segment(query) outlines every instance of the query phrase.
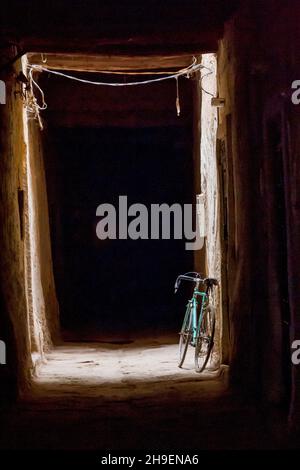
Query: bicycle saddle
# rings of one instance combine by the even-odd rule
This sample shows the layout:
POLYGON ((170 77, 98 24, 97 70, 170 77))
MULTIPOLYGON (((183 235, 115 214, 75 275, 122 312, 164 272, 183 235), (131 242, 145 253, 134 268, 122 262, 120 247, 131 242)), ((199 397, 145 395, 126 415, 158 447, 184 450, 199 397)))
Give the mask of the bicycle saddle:
POLYGON ((216 287, 219 284, 217 279, 213 278, 205 278, 203 282, 209 287, 211 287, 215 285, 216 287))

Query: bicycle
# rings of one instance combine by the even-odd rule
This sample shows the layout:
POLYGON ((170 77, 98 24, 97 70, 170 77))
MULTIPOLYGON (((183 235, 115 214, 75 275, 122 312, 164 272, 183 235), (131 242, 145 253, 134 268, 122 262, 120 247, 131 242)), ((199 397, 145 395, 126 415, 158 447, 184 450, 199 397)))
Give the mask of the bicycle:
POLYGON ((195 272, 189 272, 182 275, 178 276, 175 283, 175 293, 176 293, 182 280, 191 281, 195 283, 195 285, 192 298, 188 302, 180 334, 179 349, 179 361, 178 366, 181 368, 185 360, 188 347, 190 345, 195 348, 195 370, 200 373, 205 369, 211 354, 214 345, 215 323, 215 308, 209 302, 210 294, 214 286, 218 286, 218 281, 213 278, 206 278, 202 279, 199 273, 195 272), (201 283, 205 285, 205 291, 198 290, 201 283))

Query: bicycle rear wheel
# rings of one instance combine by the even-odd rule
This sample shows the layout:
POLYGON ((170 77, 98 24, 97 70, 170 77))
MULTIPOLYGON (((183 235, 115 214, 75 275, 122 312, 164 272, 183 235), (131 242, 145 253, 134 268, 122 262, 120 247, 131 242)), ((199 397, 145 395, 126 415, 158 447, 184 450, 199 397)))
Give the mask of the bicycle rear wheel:
POLYGON ((183 364, 185 359, 188 347, 191 341, 192 333, 191 329, 192 315, 192 309, 191 304, 189 301, 186 311, 182 327, 180 332, 179 351, 179 360, 178 367, 182 367, 183 364))
POLYGON ((201 324, 198 328, 195 351, 195 366, 196 372, 202 372, 205 368, 207 364, 211 354, 214 345, 215 323, 215 309, 212 305, 208 305, 204 312, 201 324))

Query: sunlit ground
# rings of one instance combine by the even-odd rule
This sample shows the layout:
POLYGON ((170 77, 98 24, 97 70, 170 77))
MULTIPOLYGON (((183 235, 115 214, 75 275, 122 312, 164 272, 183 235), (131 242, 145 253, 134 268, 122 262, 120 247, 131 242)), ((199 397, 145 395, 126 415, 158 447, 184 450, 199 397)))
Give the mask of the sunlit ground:
MULTIPOLYGON (((277 445, 277 436, 273 437, 274 419, 269 422, 257 412, 254 405, 238 392, 234 392, 228 386, 228 368, 224 366, 215 368, 215 364, 210 364, 211 368, 200 374, 194 371, 193 348, 188 352, 184 369, 177 368, 178 348, 176 337, 162 337, 153 339, 141 339, 115 343, 65 343, 53 349, 39 369, 28 395, 2 418, 4 423, 1 447, 32 449, 124 449, 195 449, 268 448, 277 445)), ((278 425, 279 438, 282 434, 282 428, 278 425)))
POLYGON ((200 374, 196 373, 194 369, 194 348, 189 348, 183 368, 178 368, 178 344, 174 342, 174 338, 165 337, 153 340, 143 340, 129 341, 124 344, 104 343, 65 343, 61 346, 55 348, 46 357, 46 361, 39 367, 37 376, 34 381, 34 388, 35 394, 47 394, 53 398, 69 393, 73 396, 96 396, 110 399, 124 397, 147 396, 156 394, 163 387, 165 391, 172 391, 176 386, 180 387, 188 382, 194 383, 196 387, 199 381, 214 379, 219 376, 221 370, 213 356, 206 371, 200 374))

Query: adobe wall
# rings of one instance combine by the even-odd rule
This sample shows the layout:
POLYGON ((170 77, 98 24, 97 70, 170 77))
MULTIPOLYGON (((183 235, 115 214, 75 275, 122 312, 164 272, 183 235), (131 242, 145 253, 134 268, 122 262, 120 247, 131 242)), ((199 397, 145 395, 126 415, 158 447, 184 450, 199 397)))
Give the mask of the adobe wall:
POLYGON ((226 267, 228 275, 228 300, 231 329, 230 336, 230 351, 232 380, 251 392, 261 394, 268 401, 279 405, 289 395, 287 374, 292 378, 291 390, 292 400, 290 411, 291 423, 295 423, 299 416, 299 367, 290 365, 289 346, 292 341, 300 338, 299 323, 299 296, 300 266, 299 185, 300 107, 291 103, 291 82, 299 78, 299 44, 300 38, 298 1, 281 2, 268 0, 263 2, 246 1, 233 18, 225 26, 225 34, 219 45, 218 60, 218 84, 220 97, 225 98, 225 107, 219 110, 218 140, 225 145, 227 185, 225 192, 228 214, 226 267), (286 220, 279 220, 279 195, 283 191, 286 220), (279 130, 280 140, 277 144, 269 131, 274 122, 279 130), (288 281, 288 298, 283 300, 284 276, 288 281), (290 318, 286 318, 283 302, 289 305, 290 318), (287 266, 282 265, 282 254, 286 250, 287 266), (278 154, 282 155, 282 168, 278 167, 278 154), (283 190, 280 184, 281 175, 283 179, 283 190))

